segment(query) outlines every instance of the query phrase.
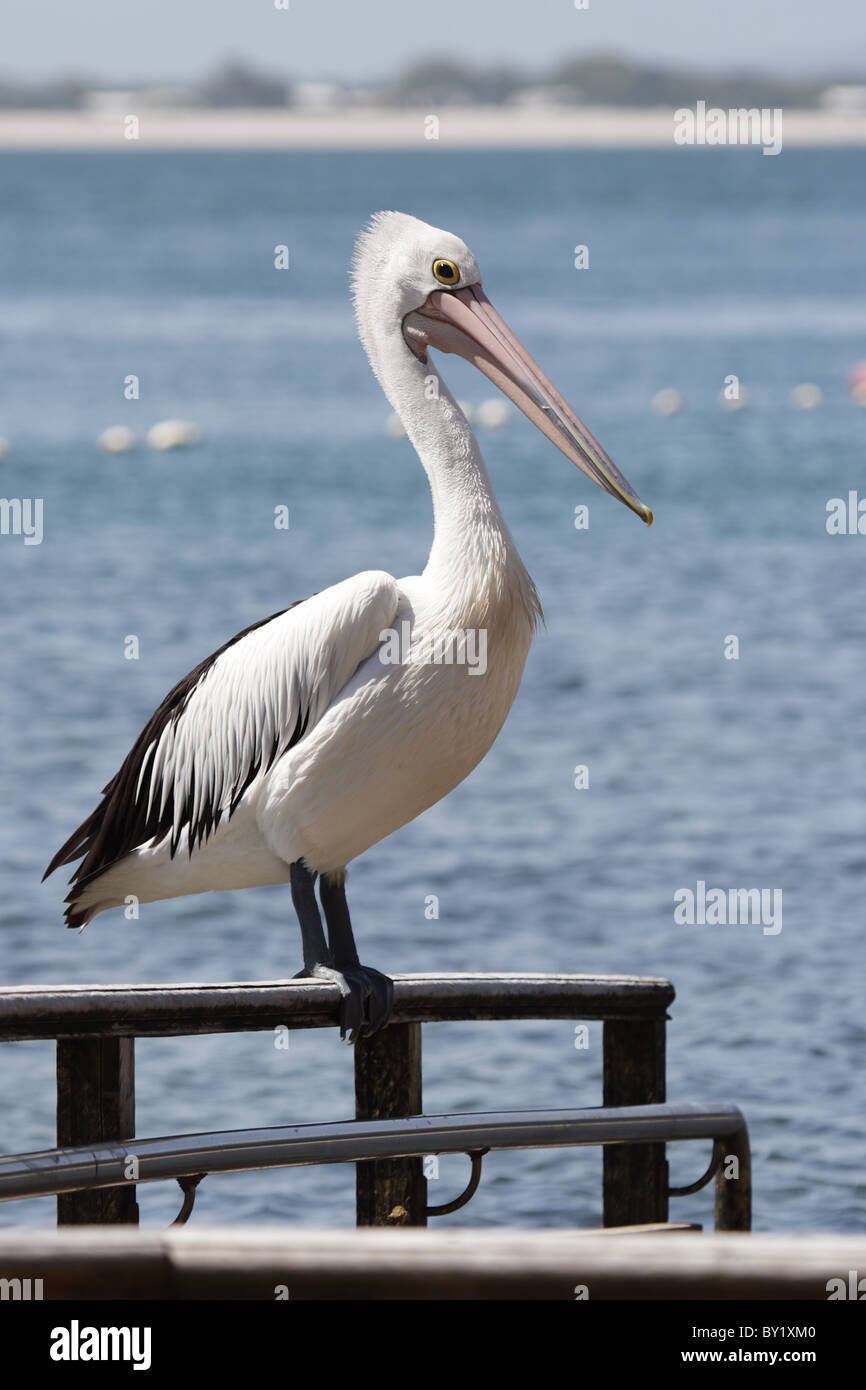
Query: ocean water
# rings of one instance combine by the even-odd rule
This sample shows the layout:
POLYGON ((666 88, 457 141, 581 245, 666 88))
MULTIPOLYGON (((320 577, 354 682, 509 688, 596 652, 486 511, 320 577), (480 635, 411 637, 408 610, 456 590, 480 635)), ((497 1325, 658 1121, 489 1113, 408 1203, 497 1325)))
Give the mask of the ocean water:
MULTIPOLYGON (((462 234, 476 253, 491 298, 657 514, 652 531, 590 484, 520 416, 480 436, 501 504, 547 613, 510 719, 488 759, 444 802, 372 850, 352 868, 350 897, 362 958, 384 970, 552 970, 665 974, 678 989, 669 1027, 669 1098, 737 1101, 752 1128, 757 1228, 866 1230, 863 1129, 866 831, 864 538, 826 534, 826 500, 865 486, 866 414, 846 394, 845 372, 866 354, 866 180, 860 151, 679 150, 667 152, 459 153, 428 149, 415 154, 89 154, 0 156, 0 431, 13 445, 0 467, 0 493, 45 500, 42 545, 0 535, 2 979, 7 983, 279 979, 299 969, 299 938, 287 888, 154 903, 136 923, 105 913, 79 935, 61 927, 62 876, 39 884, 46 861, 93 805, 151 711, 178 677, 244 625, 366 567, 418 573, 432 534, 427 484, 408 444, 385 436, 387 408, 356 340, 345 275, 354 235, 372 210, 395 206, 462 234), (697 885, 782 890, 782 930, 677 924, 673 895, 697 885), (203 442, 191 452, 101 455, 94 440, 111 423, 143 433, 167 415, 195 420, 203 442), (670 385, 684 393, 684 410, 663 420, 650 411, 652 393, 670 385), (716 397, 731 373, 749 390, 748 408, 727 414, 716 397), (803 380, 823 388, 821 407, 798 413, 787 396, 803 380), (290 530, 274 531, 273 508, 290 506, 290 530), (140 400, 123 399, 126 375, 140 377, 140 400), (290 269, 273 269, 277 244, 290 246, 290 269), (577 504, 590 504, 589 530, 573 527, 577 504), (124 637, 139 637, 140 660, 124 660, 124 637), (589 246, 589 269, 574 270, 574 246, 589 246), (589 767, 589 789, 574 789, 576 765, 589 767), (439 920, 424 918, 427 895, 439 896, 439 920)), ((293 1035, 285 1052, 266 1034, 145 1041, 137 1045, 138 1132, 148 1134, 347 1118, 352 1114, 352 1055, 332 1031, 293 1035)), ((425 1028, 425 1107, 430 1111, 600 1103, 601 1025, 579 1052, 568 1022, 443 1024, 425 1028)), ((601 1219, 599 1151, 489 1155, 479 1195, 445 1224, 593 1225, 601 1219)), ((197 1220, 352 1223, 354 1172, 338 1167, 208 1178, 197 1199, 197 1220)), ((34 1042, 0 1047, 1 1146, 10 1153, 54 1143, 53 1045, 34 1042)), ((164 1224, 180 1205, 177 1190, 163 1184, 139 1189, 144 1223, 164 1224)), ((672 1182, 686 1185, 705 1168, 705 1145, 671 1146, 672 1182)), ((493 392, 466 364, 447 359, 442 374, 473 405, 493 392)), ((464 1186, 466 1159, 444 1158, 430 1200, 444 1202, 464 1186)), ((3 1205, 0 1223, 53 1223, 51 1200, 3 1205)), ((711 1192, 671 1202, 674 1216, 711 1223, 711 1192)))

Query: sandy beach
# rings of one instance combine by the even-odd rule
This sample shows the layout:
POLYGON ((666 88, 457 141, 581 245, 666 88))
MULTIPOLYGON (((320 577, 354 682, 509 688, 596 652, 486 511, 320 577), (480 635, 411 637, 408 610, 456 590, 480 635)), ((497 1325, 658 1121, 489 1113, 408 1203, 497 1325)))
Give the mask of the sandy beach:
MULTIPOLYGON (((123 148, 178 149, 272 149, 321 150, 441 148, 660 148, 674 146, 672 110, 596 107, 537 109, 495 107, 445 108, 436 114, 439 138, 431 138, 430 112, 410 109, 370 108, 317 111, 262 109, 211 110, 143 108, 112 112, 0 111, 0 150, 77 150, 123 148), (129 114, 138 116, 138 139, 127 137, 125 119, 129 114)), ((784 111, 784 144, 788 147, 866 145, 866 112, 847 113, 813 110, 784 111)))

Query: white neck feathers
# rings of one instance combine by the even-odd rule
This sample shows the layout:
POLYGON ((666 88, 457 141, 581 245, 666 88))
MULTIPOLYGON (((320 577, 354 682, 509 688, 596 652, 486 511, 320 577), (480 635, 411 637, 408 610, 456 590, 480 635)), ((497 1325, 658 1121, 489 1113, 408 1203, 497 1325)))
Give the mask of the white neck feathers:
POLYGON ((534 585, 521 560, 497 502, 486 465, 472 430, 431 360, 419 360, 405 342, 400 324, 369 323, 359 306, 360 335, 377 378, 418 454, 430 482, 434 513, 434 537, 425 573, 452 602, 471 603, 480 623, 490 620, 495 609, 517 608, 533 629, 542 613, 534 585))

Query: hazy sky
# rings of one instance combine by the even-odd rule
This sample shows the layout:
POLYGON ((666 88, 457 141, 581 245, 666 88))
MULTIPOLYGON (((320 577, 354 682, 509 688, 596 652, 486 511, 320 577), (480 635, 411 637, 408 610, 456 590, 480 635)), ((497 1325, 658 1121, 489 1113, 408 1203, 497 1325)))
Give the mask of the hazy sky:
POLYGON ((331 76, 362 81, 386 75, 416 56, 446 54, 472 61, 507 61, 538 68, 574 51, 614 50, 640 58, 714 68, 743 65, 784 72, 866 71, 866 0, 589 0, 589 9, 576 11, 573 0, 290 0, 289 12, 275 10, 273 0, 3 0, 0 16, 0 76, 29 77, 75 72, 121 82, 125 79, 165 77, 174 80, 200 76, 231 53, 300 78, 331 76))

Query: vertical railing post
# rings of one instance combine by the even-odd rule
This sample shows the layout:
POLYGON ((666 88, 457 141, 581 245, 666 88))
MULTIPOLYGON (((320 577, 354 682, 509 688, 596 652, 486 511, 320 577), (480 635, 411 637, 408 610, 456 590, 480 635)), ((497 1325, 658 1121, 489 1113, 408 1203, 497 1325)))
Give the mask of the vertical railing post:
MULTIPOLYGON (((422 1080, 421 1027, 419 1023, 391 1024, 368 1039, 359 1039, 355 1046, 355 1091, 356 1119, 402 1118, 422 1114, 422 1080)), ((363 1161, 356 1164, 356 1209, 358 1226, 426 1226, 427 1187, 421 1156, 396 1159, 363 1161)))
POLYGON ((751 1179, 750 1146, 748 1132, 745 1124, 735 1136, 724 1140, 724 1154, 715 1178, 715 1229, 719 1231, 749 1231, 751 1227, 751 1179), (729 1172, 731 1159, 736 1161, 734 1170, 729 1172))
MULTIPOLYGON (((665 1017, 647 1020, 607 1019, 603 1026, 603 1102, 605 1106, 622 1106, 665 1102, 665 1017)), ((603 1223, 605 1227, 668 1221, 668 1168, 664 1143, 605 1146, 603 1154, 603 1223)))
MULTIPOLYGON (((57 1038, 57 1147, 68 1147, 131 1139, 135 1134, 134 1073, 134 1039, 129 1037, 98 1036, 91 1038, 57 1038)), ((131 1182, 124 1186, 58 1195, 58 1224, 139 1223, 135 1185, 131 1182)))

